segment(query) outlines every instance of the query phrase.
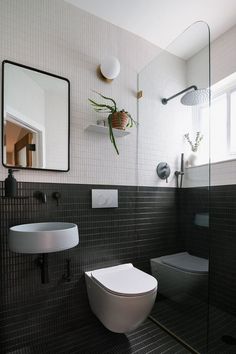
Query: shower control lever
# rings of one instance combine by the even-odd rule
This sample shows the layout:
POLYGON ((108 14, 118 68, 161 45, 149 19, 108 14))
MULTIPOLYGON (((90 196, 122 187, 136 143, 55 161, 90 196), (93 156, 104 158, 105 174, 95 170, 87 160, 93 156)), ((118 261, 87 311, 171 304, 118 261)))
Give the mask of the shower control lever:
POLYGON ((166 183, 168 183, 168 178, 170 175, 170 168, 168 164, 169 163, 164 162, 160 162, 157 167, 156 172, 157 170, 157 175, 158 175, 160 179, 166 180, 166 183))

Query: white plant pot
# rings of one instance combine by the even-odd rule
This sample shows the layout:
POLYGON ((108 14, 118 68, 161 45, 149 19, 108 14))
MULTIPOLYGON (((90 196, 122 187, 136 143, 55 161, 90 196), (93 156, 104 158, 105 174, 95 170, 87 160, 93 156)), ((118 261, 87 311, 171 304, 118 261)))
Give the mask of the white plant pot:
POLYGON ((188 159, 188 167, 192 167, 197 165, 198 156, 197 153, 192 152, 189 156, 188 159))

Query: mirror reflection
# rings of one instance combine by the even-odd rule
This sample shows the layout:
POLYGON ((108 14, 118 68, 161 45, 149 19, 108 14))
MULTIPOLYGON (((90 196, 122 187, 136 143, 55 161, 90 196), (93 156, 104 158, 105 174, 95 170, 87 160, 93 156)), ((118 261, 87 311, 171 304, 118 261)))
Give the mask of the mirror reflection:
POLYGON ((7 61, 3 63, 3 165, 7 167, 68 171, 69 167, 69 80, 28 67, 7 61))

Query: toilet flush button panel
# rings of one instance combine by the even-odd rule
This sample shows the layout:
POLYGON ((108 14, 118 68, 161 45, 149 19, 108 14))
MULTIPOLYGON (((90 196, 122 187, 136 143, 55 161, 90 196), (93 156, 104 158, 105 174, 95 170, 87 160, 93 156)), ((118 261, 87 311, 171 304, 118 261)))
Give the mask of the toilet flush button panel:
POLYGON ((118 190, 110 189, 92 189, 92 208, 117 208, 118 206, 118 190))

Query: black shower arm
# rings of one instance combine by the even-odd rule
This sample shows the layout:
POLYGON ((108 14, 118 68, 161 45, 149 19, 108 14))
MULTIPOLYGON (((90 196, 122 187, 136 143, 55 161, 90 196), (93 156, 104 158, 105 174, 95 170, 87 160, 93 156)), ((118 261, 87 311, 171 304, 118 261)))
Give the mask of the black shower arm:
POLYGON ((163 105, 167 104, 168 101, 182 94, 191 89, 197 90, 197 86, 195 85, 193 85, 183 90, 172 96, 168 98, 164 98, 161 100, 163 105))

